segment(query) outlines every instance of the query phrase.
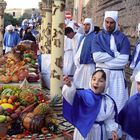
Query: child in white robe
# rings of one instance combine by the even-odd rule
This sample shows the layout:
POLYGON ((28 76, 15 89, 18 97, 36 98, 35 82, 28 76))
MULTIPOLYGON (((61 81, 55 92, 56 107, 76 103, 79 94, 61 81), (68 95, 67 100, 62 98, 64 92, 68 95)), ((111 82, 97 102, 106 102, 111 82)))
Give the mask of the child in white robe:
POLYGON ((64 118, 75 126, 74 136, 73 140, 106 140, 110 138, 114 139, 112 140, 117 140, 117 133, 118 125, 115 121, 115 118, 117 114, 117 109, 114 101, 107 95, 104 92, 105 87, 106 83, 106 75, 104 71, 102 70, 98 70, 93 73, 92 78, 90 82, 90 89, 80 90, 76 90, 75 86, 74 85, 66 75, 64 78, 64 84, 62 93, 63 95, 63 112, 64 118))

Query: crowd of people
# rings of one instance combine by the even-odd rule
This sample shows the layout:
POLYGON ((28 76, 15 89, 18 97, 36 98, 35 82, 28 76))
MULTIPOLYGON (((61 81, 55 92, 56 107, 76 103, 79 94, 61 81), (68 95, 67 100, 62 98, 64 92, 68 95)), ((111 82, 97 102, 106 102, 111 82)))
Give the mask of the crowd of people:
POLYGON ((12 48, 16 46, 18 43, 19 45, 19 42, 24 40, 28 40, 32 41, 36 44, 37 41, 36 40, 37 35, 39 32, 35 30, 35 27, 38 25, 36 25, 37 23, 30 19, 31 20, 27 19, 24 19, 21 24, 21 26, 14 26, 11 24, 7 26, 6 26, 3 39, 3 53, 6 53, 12 50, 12 48))
POLYGON ((63 79, 64 85, 62 90, 63 100, 63 114, 65 119, 75 126, 73 140, 107 140, 111 139, 116 140, 120 139, 125 140, 140 140, 140 126, 139 128, 140 118, 139 104, 140 96, 140 70, 139 66, 140 58, 140 40, 140 22, 138 25, 138 41, 136 45, 132 54, 131 55, 130 48, 130 42, 128 38, 125 34, 121 32, 119 28, 118 17, 118 11, 106 11, 104 16, 103 23, 103 28, 102 30, 96 26, 96 29, 93 23, 91 18, 84 18, 83 26, 79 26, 82 30, 75 29, 73 23, 73 26, 67 24, 65 30, 65 41, 68 43, 65 43, 64 48, 71 48, 69 49, 64 49, 64 63, 70 63, 70 68, 64 65, 64 75, 63 79), (125 76, 125 66, 128 64, 133 70, 131 78, 132 82, 131 93, 128 93, 128 88, 125 76), (70 52, 73 59, 69 62, 65 62, 70 59, 70 52), (69 55, 67 55, 67 51, 69 51, 69 55), (71 39, 69 42, 67 38, 71 39), (72 69, 74 72, 71 73, 72 69))
MULTIPOLYGON (((103 27, 102 31, 99 27, 95 26, 91 18, 85 18, 82 24, 77 24, 74 20, 70 19, 65 21, 64 51, 63 72, 64 77, 63 78, 64 85, 62 90, 63 100, 63 110, 64 118, 76 127, 75 128, 73 139, 76 140, 107 140, 111 139, 115 140, 119 139, 134 140, 140 139, 139 131, 140 133, 140 112, 139 108, 140 100, 140 33, 140 22, 138 25, 138 40, 135 46, 133 53, 130 52, 130 42, 126 35, 119 30, 118 19, 118 11, 106 11, 103 20, 103 27), (131 77, 132 82, 131 93, 128 93, 128 89, 125 77, 125 73, 124 69, 127 64, 130 64, 130 68, 134 70, 131 77)), ((11 25, 6 26, 3 42, 3 52, 7 53, 22 40, 30 40, 36 43, 36 36, 38 33, 34 28, 34 24, 25 19, 22 23, 21 27, 18 29, 11 25)), ((50 89, 50 64, 51 60, 50 54, 47 55, 44 49, 44 54, 42 54, 39 60, 40 66, 40 71, 43 77, 46 77, 47 88, 50 89)))

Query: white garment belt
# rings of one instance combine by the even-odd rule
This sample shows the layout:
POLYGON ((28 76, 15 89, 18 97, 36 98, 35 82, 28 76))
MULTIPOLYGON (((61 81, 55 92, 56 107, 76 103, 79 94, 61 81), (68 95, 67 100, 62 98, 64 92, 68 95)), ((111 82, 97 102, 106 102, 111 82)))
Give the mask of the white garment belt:
POLYGON ((101 69, 105 69, 117 71, 123 71, 125 69, 112 69, 100 67, 96 67, 97 70, 98 68, 101 69))

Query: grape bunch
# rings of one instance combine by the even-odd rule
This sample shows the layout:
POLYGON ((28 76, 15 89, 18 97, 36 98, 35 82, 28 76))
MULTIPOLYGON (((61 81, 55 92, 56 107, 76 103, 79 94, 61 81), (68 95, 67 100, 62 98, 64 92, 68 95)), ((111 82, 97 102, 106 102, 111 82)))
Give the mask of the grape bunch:
POLYGON ((24 128, 23 128, 22 124, 20 120, 16 120, 18 121, 15 121, 12 125, 10 129, 8 129, 7 134, 10 136, 22 133, 24 128))

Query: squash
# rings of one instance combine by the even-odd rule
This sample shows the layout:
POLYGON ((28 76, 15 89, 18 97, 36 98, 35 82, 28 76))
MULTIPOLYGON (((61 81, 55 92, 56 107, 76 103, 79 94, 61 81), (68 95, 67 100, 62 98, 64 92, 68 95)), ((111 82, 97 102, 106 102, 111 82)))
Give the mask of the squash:
POLYGON ((45 120, 44 122, 44 116, 38 115, 39 116, 34 116, 34 114, 30 112, 31 113, 25 113, 21 116, 22 120, 22 125, 23 123, 24 128, 32 132, 37 132, 41 131, 41 129, 44 125, 45 120))

